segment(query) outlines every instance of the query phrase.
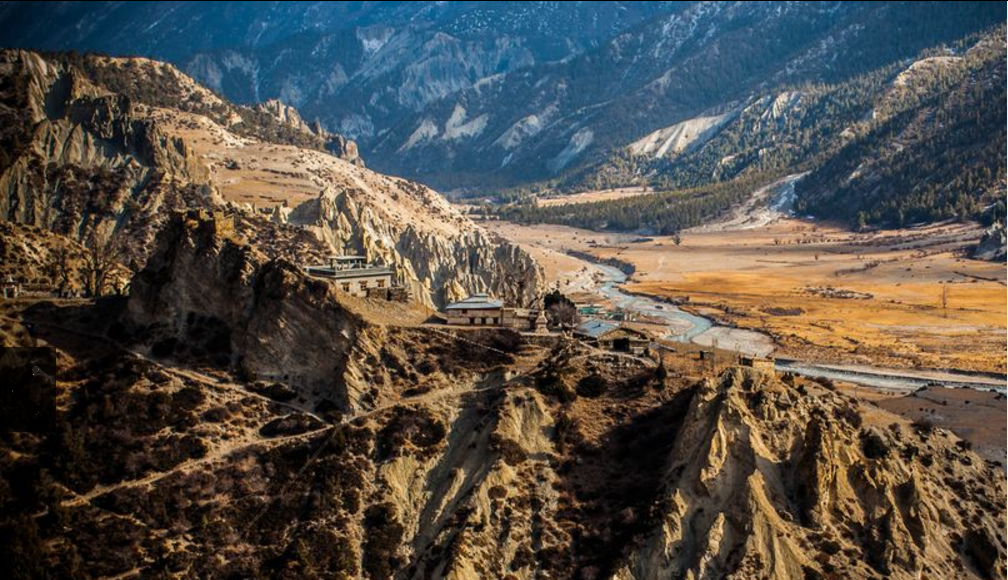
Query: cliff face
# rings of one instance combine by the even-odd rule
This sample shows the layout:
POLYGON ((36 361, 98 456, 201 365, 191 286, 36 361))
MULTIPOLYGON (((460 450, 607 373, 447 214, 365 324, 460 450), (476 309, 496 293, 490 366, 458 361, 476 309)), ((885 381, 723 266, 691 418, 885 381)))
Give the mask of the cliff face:
POLYGON ((112 232, 123 232, 131 240, 129 258, 142 260, 166 210, 207 206, 212 202, 209 189, 198 185, 206 181, 206 171, 181 140, 164 134, 158 125, 145 117, 126 97, 109 93, 87 81, 78 71, 25 51, 5 51, 0 54, 0 74, 7 83, 0 99, 4 104, 6 163, 0 166, 0 212, 9 221, 41 226, 82 241, 112 232))
POLYGON ((866 425, 848 399, 829 393, 814 397, 768 377, 736 370, 700 385, 669 460, 666 487, 653 529, 631 553, 616 577, 625 580, 689 576, 699 578, 827 578, 832 576, 905 578, 934 577, 995 578, 1005 574, 1004 553, 999 534, 1004 522, 1004 510, 994 509, 1004 492, 1003 481, 976 456, 962 453, 948 433, 921 427, 866 425))
POLYGON ((541 270, 526 254, 511 245, 498 245, 436 193, 420 185, 365 170, 352 142, 306 123, 295 110, 276 100, 251 109, 226 103, 169 65, 143 59, 83 58, 47 58, 27 51, 4 51, 0 56, 2 141, 4 156, 0 158, 0 209, 7 220, 44 227, 89 244, 96 239, 114 238, 125 250, 124 263, 138 270, 154 247, 154 235, 170 212, 191 209, 226 210, 240 216, 246 238, 267 255, 277 255, 268 238, 254 231, 262 210, 270 212, 272 220, 283 225, 296 205, 290 224, 314 233, 316 239, 287 257, 315 258, 351 250, 396 265, 417 299, 432 307, 480 290, 523 305, 534 299, 542 284, 541 270))
MULTIPOLYGON (((511 243, 491 241, 485 232, 461 221, 458 215, 432 191, 416 184, 402 182, 394 185, 392 194, 402 200, 408 195, 418 207, 426 207, 444 217, 450 229, 434 231, 421 222, 408 219, 409 214, 387 215, 385 210, 357 202, 369 194, 359 190, 325 191, 317 198, 303 203, 290 212, 289 221, 312 229, 323 239, 348 253, 357 253, 395 265, 403 282, 410 286, 415 296, 430 297, 430 303, 438 305, 461 299, 474 292, 490 292, 511 304, 526 305, 535 301, 544 281, 538 266, 530 256, 511 243)), ((386 195, 377 188, 369 188, 372 195, 386 195)))
POLYGON ((320 396, 345 407, 348 401, 342 374, 361 323, 358 317, 341 307, 330 285, 307 279, 297 267, 282 259, 269 260, 251 245, 235 243, 218 235, 214 221, 174 215, 159 234, 157 247, 145 266, 133 279, 129 303, 130 320, 145 330, 149 340, 160 338, 162 348, 195 341, 213 355, 223 356, 233 367, 260 380, 283 380, 300 388, 320 390, 320 396))
POLYGON ((360 157, 356 143, 337 133, 332 133, 328 131, 317 121, 310 124, 304 121, 296 109, 277 99, 271 99, 255 106, 255 110, 272 116, 282 125, 318 141, 318 147, 327 151, 336 157, 358 166, 364 167, 364 160, 360 157))

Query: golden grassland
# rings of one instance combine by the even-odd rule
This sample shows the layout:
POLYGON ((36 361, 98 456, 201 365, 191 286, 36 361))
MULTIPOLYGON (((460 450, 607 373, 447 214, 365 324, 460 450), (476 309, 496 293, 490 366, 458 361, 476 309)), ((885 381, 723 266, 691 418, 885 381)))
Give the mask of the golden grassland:
MULTIPOLYGON (((970 224, 948 224, 873 233, 859 233, 799 220, 785 219, 761 228, 725 231, 710 229, 684 232, 678 246, 671 238, 600 234, 554 226, 521 227, 508 224, 491 224, 499 233, 543 253, 557 254, 570 250, 586 251, 603 258, 613 257, 631 263, 636 269, 627 290, 672 299, 689 299, 686 308, 729 324, 770 333, 778 347, 775 355, 825 362, 857 363, 899 367, 947 368, 1004 373, 1006 364, 1006 306, 1005 265, 968 259, 963 252, 979 238, 980 227, 970 224), (944 293, 947 307, 941 307, 944 293)), ((547 267, 547 274, 563 286, 571 268, 547 267)))
POLYGON ((544 206, 553 206, 604 201, 608 201, 651 194, 655 191, 645 186, 630 187, 598 190, 594 190, 575 194, 542 198, 538 200, 539 205, 544 206))

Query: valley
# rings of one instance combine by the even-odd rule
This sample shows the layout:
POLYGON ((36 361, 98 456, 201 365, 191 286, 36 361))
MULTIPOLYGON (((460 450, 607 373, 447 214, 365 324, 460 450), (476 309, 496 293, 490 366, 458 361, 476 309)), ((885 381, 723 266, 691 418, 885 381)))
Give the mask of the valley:
POLYGON ((1005 273, 1002 265, 965 258, 963 251, 981 237, 980 227, 955 223, 874 233, 856 233, 837 227, 784 217, 764 227, 742 229, 700 228, 682 233, 678 246, 673 237, 599 233, 558 226, 523 226, 500 221, 483 222, 486 227, 528 249, 545 266, 548 282, 573 291, 595 291, 594 266, 567 254, 572 251, 585 252, 601 259, 615 258, 635 268, 624 290, 678 302, 681 309, 713 319, 724 325, 768 334, 774 340, 776 356, 825 363, 847 362, 881 367, 946 369, 1005 374, 1005 273), (948 308, 942 308, 943 288, 947 288, 948 308))
POLYGON ((484 221, 482 225, 527 249, 544 267, 548 283, 574 295, 591 296, 660 323, 639 325, 674 348, 682 341, 744 355, 777 357, 777 370, 837 383, 844 392, 888 413, 941 425, 970 441, 987 460, 1001 461, 1006 452, 1005 348, 1005 271, 1002 264, 964 258, 963 250, 978 240, 982 230, 974 225, 948 224, 904 230, 860 234, 841 228, 788 217, 773 209, 779 198, 759 193, 718 222, 681 234, 678 245, 673 237, 599 233, 560 226, 528 226, 499 221, 484 221), (615 267, 577 257, 586 254, 600 260, 615 259, 634 269, 629 277, 615 267), (948 284, 948 309, 941 309, 942 286, 948 284))
POLYGON ((1004 6, 975 2, 700 2, 547 2, 49 3, 0 2, 0 498, 0 578, 7 580, 837 580, 995 580, 1008 574, 1005 503, 1008 448, 1004 6))

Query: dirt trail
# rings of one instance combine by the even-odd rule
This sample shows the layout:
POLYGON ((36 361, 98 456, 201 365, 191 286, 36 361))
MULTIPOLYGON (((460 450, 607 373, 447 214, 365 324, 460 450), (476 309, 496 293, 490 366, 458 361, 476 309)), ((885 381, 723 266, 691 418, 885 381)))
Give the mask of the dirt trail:
MULTIPOLYGON (((422 404, 501 388, 534 370, 542 356, 537 350, 532 358, 528 356, 530 351, 525 351, 515 363, 520 372, 507 378, 499 371, 493 371, 474 385, 464 382, 457 382, 450 388, 433 391, 416 396, 387 403, 343 417, 338 423, 302 433, 277 437, 247 437, 222 444, 204 457, 185 461, 166 471, 152 473, 142 478, 109 485, 100 485, 85 493, 61 502, 64 507, 80 506, 104 495, 125 489, 149 485, 176 474, 188 471, 224 458, 236 452, 255 446, 273 447, 292 442, 308 439, 348 423, 375 415, 403 404, 422 404)), ((322 422, 327 422, 314 413, 296 405, 281 403, 249 391, 235 383, 221 383, 214 378, 191 369, 182 369, 167 366, 132 350, 124 349, 124 352, 155 365, 169 374, 187 378, 219 390, 223 387, 230 387, 244 395, 249 395, 308 414, 322 422)), ((494 348, 473 343, 484 348, 500 352, 494 348)), ((466 340, 461 337, 450 335, 457 339, 466 340)))

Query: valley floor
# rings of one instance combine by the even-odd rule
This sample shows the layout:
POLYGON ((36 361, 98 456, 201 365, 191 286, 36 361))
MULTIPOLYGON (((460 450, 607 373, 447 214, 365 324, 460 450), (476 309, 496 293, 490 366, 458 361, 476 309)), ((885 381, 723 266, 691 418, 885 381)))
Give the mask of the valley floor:
POLYGON ((774 340, 777 356, 811 361, 853 363, 890 367, 912 367, 1005 373, 1005 265, 966 259, 963 251, 980 237, 980 228, 965 224, 949 224, 882 232, 859 233, 796 219, 781 219, 774 223, 750 229, 687 231, 677 246, 672 238, 600 233, 557 226, 522 226, 504 222, 486 222, 486 227, 527 248, 545 267, 549 281, 568 292, 593 290, 593 265, 566 254, 574 250, 629 263, 636 270, 624 290, 688 302, 683 308, 729 325, 768 333, 774 340), (948 307, 941 307, 944 292, 948 307))
MULTIPOLYGON (((545 268, 548 282, 571 294, 598 292, 598 266, 567 253, 573 251, 624 261, 636 269, 624 290, 667 299, 690 299, 682 308, 732 326, 761 331, 774 339, 774 356, 810 361, 908 369, 914 367, 986 372, 1001 376, 1005 371, 1005 265, 963 258, 962 250, 980 236, 977 226, 951 224, 878 233, 857 233, 794 219, 786 219, 754 228, 733 230, 711 227, 683 234, 678 247, 671 238, 600 233, 557 226, 523 226, 505 222, 487 222, 483 225, 528 249, 545 268), (947 285, 947 309, 941 309, 942 288, 947 285)), ((894 413, 910 421, 922 421, 947 427, 974 445, 983 458, 1003 464, 1005 453, 1005 395, 969 389, 929 389, 927 393, 859 387, 848 383, 842 388, 883 411, 880 421, 894 413)))
POLYGON ((543 206, 564 205, 604 201, 608 201, 621 199, 654 193, 654 190, 646 186, 633 186, 619 188, 595 190, 574 194, 543 198, 539 200, 539 204, 543 206))

